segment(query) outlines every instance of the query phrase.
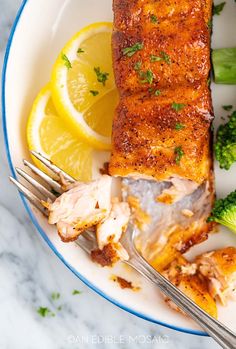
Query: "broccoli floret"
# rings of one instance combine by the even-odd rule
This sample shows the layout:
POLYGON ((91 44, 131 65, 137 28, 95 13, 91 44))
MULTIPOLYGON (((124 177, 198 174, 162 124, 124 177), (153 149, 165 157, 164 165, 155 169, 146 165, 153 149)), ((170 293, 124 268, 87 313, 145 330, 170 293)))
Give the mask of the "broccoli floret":
POLYGON ((230 119, 227 124, 221 125, 220 124, 217 134, 215 146, 214 145, 216 159, 218 160, 220 164, 220 168, 222 168, 228 170, 235 161, 236 163, 236 111, 234 111, 230 117, 230 119))
POLYGON ((236 191, 234 191, 225 198, 223 199, 216 200, 215 204, 210 217, 209 217, 207 221, 210 222, 217 222, 227 227, 236 233, 236 191))

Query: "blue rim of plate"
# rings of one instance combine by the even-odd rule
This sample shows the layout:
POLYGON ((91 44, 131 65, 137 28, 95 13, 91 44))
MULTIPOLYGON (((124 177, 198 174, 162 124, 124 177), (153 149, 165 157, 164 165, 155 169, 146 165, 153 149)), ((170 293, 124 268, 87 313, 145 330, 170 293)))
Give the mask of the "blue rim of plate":
MULTIPOLYGON (((118 302, 95 286, 68 263, 56 248, 49 239, 44 231, 39 224, 28 202, 21 193, 19 193, 22 200, 25 208, 29 215, 31 220, 41 236, 57 256, 77 277, 91 289, 104 298, 120 308, 138 317, 153 323, 181 332, 194 335, 204 336, 208 336, 205 332, 179 327, 154 319, 127 307, 121 303, 118 302)), ((10 152, 7 128, 6 106, 5 99, 5 91, 6 75, 7 71, 8 61, 15 32, 25 7, 29 0, 23 0, 23 1, 19 9, 12 27, 11 31, 6 48, 3 66, 2 75, 2 122, 3 126, 4 140, 8 162, 12 176, 16 179, 16 175, 12 161, 10 152)))

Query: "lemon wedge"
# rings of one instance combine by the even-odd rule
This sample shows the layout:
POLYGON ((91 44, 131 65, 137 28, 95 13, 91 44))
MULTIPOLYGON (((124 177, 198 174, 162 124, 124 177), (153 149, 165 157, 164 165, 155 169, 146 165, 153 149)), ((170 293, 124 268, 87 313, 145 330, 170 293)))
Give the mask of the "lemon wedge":
MULTIPOLYGON (((88 145, 76 135, 76 136, 68 129, 61 117, 59 117, 52 101, 51 94, 50 83, 46 87, 41 90, 34 102, 31 113, 28 120, 27 127, 27 139, 30 150, 35 150, 48 158, 56 165, 76 179, 84 181, 89 181, 92 177, 92 148, 88 145)), ((33 157, 34 161, 38 167, 45 171, 45 167, 33 157)))
POLYGON ((66 45, 61 52, 53 68, 51 81, 52 97, 55 106, 58 113, 64 120, 69 128, 75 130, 80 138, 83 139, 96 149, 105 150, 109 150, 111 146, 111 139, 112 121, 115 109, 118 102, 118 93, 115 84, 112 66, 111 38, 112 30, 112 23, 96 23, 88 26, 75 35, 66 45))

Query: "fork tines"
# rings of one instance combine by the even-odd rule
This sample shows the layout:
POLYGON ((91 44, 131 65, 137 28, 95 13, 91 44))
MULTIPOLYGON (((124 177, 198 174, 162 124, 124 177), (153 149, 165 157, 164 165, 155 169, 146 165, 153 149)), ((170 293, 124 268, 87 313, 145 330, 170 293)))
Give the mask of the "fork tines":
MULTIPOLYGON (((21 169, 17 167, 15 168, 16 172, 30 184, 36 191, 36 193, 31 191, 24 185, 13 177, 10 177, 11 182, 16 186, 21 193, 38 209, 45 215, 48 215, 46 208, 42 205, 42 200, 47 201, 49 200, 54 201, 58 196, 64 192, 62 185, 57 181, 31 163, 24 159, 23 160, 23 164, 32 171, 32 172, 40 177, 46 185, 45 186, 39 182, 26 172, 21 169)), ((75 183, 75 179, 66 173, 54 164, 44 156, 34 151, 31 151, 31 154, 35 157, 47 168, 59 178, 63 177, 67 181, 71 183, 75 183)))

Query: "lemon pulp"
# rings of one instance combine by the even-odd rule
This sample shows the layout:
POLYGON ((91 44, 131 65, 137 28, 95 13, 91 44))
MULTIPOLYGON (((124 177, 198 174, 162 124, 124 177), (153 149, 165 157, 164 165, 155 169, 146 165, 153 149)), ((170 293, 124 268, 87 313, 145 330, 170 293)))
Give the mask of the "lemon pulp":
MULTIPOLYGON (((45 155, 56 165, 76 179, 84 181, 89 181, 92 177, 92 148, 72 133, 65 125, 62 119, 58 116, 54 105, 51 98, 51 93, 49 85, 41 91, 35 101, 28 121, 27 130, 27 137, 30 150, 34 150, 45 155)), ((45 171, 45 167, 40 162, 33 158, 39 168, 45 171)))

